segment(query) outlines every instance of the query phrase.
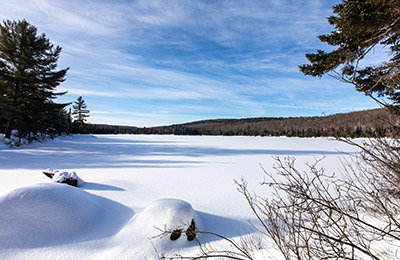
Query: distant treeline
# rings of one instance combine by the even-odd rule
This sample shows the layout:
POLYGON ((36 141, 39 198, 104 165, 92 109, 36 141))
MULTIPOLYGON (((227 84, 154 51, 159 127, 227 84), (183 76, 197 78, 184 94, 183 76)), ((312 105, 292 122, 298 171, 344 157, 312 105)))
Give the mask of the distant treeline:
POLYGON ((277 136, 300 137, 319 137, 328 136, 351 137, 367 137, 386 136, 388 132, 392 127, 392 123, 397 122, 398 119, 384 109, 369 110, 319 117, 314 117, 266 118, 226 119, 206 120, 189 123, 157 127, 132 129, 130 133, 137 134, 162 134, 185 135, 222 135, 231 136, 235 135, 254 136, 277 136))
POLYGON ((237 119, 227 119, 205 120, 188 123, 146 128, 147 127, 140 128, 128 126, 120 126, 100 124, 86 124, 77 129, 73 129, 72 133, 113 134, 161 134, 184 135, 219 135, 232 136, 236 135, 251 136, 277 136, 300 137, 324 137, 328 136, 349 137, 367 137, 386 136, 390 130, 393 130, 393 127, 400 119, 382 108, 370 110, 316 117, 295 117, 285 118, 281 117, 277 118, 273 117, 237 119))
POLYGON ((95 134, 134 134, 136 127, 128 126, 107 125, 105 124, 93 124, 87 123, 89 124, 85 124, 80 130, 79 133, 86 134, 90 134, 88 133, 95 134))

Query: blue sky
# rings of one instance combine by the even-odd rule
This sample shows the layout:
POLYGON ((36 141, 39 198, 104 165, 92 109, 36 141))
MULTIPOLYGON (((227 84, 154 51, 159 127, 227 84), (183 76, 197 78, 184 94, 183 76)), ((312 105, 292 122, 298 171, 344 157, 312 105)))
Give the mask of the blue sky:
POLYGON ((298 65, 306 63, 304 54, 325 47, 315 36, 332 31, 325 18, 331 14, 331 6, 339 1, 297 0, 240 0, 222 1, 200 0, 111 0, 0 0, 0 19, 25 19, 47 35, 53 43, 63 48, 59 62, 59 68, 70 67, 66 81, 58 87, 58 91, 69 91, 57 102, 72 102, 79 96, 83 96, 92 112, 88 122, 124 125, 147 126, 165 125, 205 119, 224 118, 309 116, 347 112, 378 107, 375 103, 361 93, 355 91, 353 86, 341 83, 327 76, 321 79, 304 76, 298 69, 298 65))

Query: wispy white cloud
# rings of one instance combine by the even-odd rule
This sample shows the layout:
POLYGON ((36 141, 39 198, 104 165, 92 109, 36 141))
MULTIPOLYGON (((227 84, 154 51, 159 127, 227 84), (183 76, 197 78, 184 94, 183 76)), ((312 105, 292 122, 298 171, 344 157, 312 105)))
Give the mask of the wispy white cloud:
POLYGON ((325 19, 330 13, 329 6, 339 1, 330 2, 310 0, 273 0, 269 1, 253 0, 244 1, 138 0, 95 1, 85 0, 0 0, 0 17, 7 19, 26 19, 47 35, 54 43, 64 48, 59 62, 60 67, 70 67, 66 82, 59 88, 70 92, 59 100, 63 102, 71 101, 80 95, 84 96, 93 112, 91 121, 121 124, 127 122, 142 125, 152 125, 190 121, 205 118, 267 116, 281 116, 297 114, 320 114, 322 110, 337 111, 374 106, 369 100, 353 90, 329 79, 318 80, 302 76, 298 71, 297 65, 305 62, 304 53, 322 47, 315 35, 329 32, 330 28, 325 19))

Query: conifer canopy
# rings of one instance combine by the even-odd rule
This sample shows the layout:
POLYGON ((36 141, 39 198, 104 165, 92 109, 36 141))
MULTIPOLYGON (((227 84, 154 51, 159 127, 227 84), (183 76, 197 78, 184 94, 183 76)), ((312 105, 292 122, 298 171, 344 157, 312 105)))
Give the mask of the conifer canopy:
POLYGON ((89 113, 91 112, 87 109, 87 105, 85 101, 82 97, 83 96, 79 96, 76 101, 74 101, 72 114, 76 122, 83 124, 85 123, 87 119, 86 118, 90 117, 89 113))
POLYGON ((301 65, 300 69, 304 74, 319 77, 328 73, 335 78, 354 85, 358 91, 363 92, 384 106, 392 108, 394 112, 400 113, 400 44, 400 0, 344 0, 339 4, 333 6, 333 15, 328 18, 328 22, 335 28, 330 34, 317 36, 321 41, 337 48, 332 51, 319 50, 315 53, 306 54, 309 64, 301 65), (386 49, 387 56, 375 64, 362 65, 366 55, 378 47, 386 49))
POLYGON ((45 34, 37 35, 37 28, 25 21, 15 21, 5 20, 0 26, 0 107, 3 112, 3 116, 8 121, 7 126, 6 137, 10 138, 11 130, 16 129, 21 133, 26 133, 42 131, 46 131, 52 124, 49 115, 60 114, 67 104, 57 104, 53 102, 55 98, 66 93, 59 93, 55 92, 58 85, 64 81, 68 69, 57 70, 57 62, 62 48, 52 44, 45 34))

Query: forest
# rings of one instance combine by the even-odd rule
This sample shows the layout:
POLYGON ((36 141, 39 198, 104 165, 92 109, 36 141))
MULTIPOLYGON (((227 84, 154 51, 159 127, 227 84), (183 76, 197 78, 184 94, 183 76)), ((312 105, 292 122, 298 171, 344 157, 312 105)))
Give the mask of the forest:
MULTIPOLYGON (((213 135, 236 136, 276 136, 299 137, 349 137, 353 138, 366 137, 380 137, 387 136, 395 123, 399 121, 399 117, 385 109, 373 109, 369 110, 337 114, 325 116, 303 117, 267 117, 253 118, 231 119, 222 119, 204 120, 186 123, 152 127, 142 127, 99 124, 93 124, 74 120, 69 113, 64 112, 64 120, 61 121, 56 134, 64 133, 69 134, 146 134, 169 135, 213 135)), ((6 128, 6 124, 2 123, 0 128, 4 131, 6 128)))
POLYGON ((327 116, 301 117, 291 117, 287 118, 281 117, 268 117, 256 118, 234 119, 227 119, 205 120, 188 123, 148 128, 141 128, 131 129, 131 133, 138 134, 163 134, 186 135, 222 135, 231 136, 235 135, 254 136, 277 136, 300 137, 321 137, 325 136, 348 137, 356 138, 359 137, 369 137, 386 136, 393 125, 392 123, 397 122, 398 117, 384 109, 369 110, 331 115, 327 116))

